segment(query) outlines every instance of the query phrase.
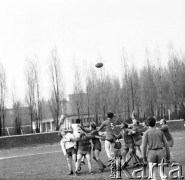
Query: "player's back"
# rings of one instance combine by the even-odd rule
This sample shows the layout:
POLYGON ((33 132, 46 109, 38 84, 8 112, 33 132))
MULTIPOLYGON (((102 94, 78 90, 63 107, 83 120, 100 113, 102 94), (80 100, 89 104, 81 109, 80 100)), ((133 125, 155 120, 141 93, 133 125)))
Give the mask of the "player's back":
POLYGON ((144 137, 145 135, 148 140, 148 145, 149 149, 158 149, 163 147, 163 137, 164 135, 161 130, 155 127, 154 128, 150 128, 145 132, 144 137))
POLYGON ((105 121, 106 127, 105 126, 106 132, 107 133, 114 134, 115 130, 115 124, 113 120, 109 119, 105 121))

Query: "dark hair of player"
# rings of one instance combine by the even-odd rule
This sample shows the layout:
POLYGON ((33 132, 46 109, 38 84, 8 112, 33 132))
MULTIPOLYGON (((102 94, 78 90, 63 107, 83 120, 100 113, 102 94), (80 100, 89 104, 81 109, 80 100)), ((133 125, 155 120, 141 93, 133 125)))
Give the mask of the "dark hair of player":
POLYGON ((150 127, 154 127, 156 124, 156 119, 153 117, 149 117, 147 120, 147 122, 150 127))
POLYGON ((92 129, 96 129, 96 127, 97 127, 95 123, 94 123, 90 124, 90 125, 92 129))
POLYGON ((81 122, 81 121, 78 117, 75 121, 76 124, 80 124, 81 122))
POLYGON ((121 124, 121 128, 124 129, 128 128, 128 124, 125 122, 121 124))
POLYGON ((113 118, 114 116, 115 115, 111 112, 108 112, 107 115, 108 118, 113 118))

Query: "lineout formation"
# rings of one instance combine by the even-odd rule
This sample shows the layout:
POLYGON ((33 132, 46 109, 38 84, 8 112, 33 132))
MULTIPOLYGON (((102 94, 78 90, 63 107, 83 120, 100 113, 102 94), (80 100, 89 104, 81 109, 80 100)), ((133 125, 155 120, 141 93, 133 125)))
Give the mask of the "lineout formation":
MULTIPOLYGON (((132 114, 132 124, 128 124, 125 122, 121 124, 121 130, 118 135, 116 131, 115 114, 111 112, 107 112, 107 119, 98 127, 94 122, 90 124, 88 128, 81 125, 81 119, 76 119, 75 123, 72 124, 72 130, 71 132, 60 129, 59 134, 61 138, 61 147, 65 157, 66 157, 69 170, 68 175, 73 175, 80 176, 81 165, 85 164, 84 159, 86 158, 89 171, 90 174, 94 174, 92 168, 91 161, 92 157, 96 162, 99 168, 99 173, 103 172, 105 168, 110 168, 115 158, 119 157, 121 160, 122 170, 126 167, 131 159, 134 161, 133 166, 148 165, 149 169, 149 176, 157 180, 156 173, 156 169, 154 165, 159 164, 164 159, 166 163, 175 162, 171 149, 173 146, 174 140, 165 119, 160 119, 160 128, 156 127, 156 118, 152 116, 153 117, 148 117, 146 121, 142 123, 135 119, 134 114, 132 114), (107 155, 108 162, 102 162, 100 155, 102 148, 101 141, 105 141, 105 151, 107 155), (123 144, 119 141, 121 139, 125 140, 123 144), (91 158, 91 150, 93 155, 91 158), (73 163, 75 167, 73 169, 73 163)), ((159 172, 162 180, 165 176, 164 172, 159 172)), ((59 123, 63 121, 61 119, 59 123)))

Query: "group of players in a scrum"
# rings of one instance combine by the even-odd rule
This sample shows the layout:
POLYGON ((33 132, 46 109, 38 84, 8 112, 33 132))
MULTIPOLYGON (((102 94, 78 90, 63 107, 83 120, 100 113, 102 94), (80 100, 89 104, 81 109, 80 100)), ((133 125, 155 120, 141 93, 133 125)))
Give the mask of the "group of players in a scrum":
POLYGON ((137 165, 138 159, 144 163, 149 163, 149 171, 153 163, 160 163, 163 158, 169 162, 171 156, 171 161, 174 161, 174 158, 169 148, 173 146, 173 138, 170 132, 169 128, 164 119, 161 119, 160 124, 160 128, 156 128, 156 122, 155 117, 151 117, 147 119, 144 123, 139 123, 132 115, 132 124, 130 125, 126 123, 121 123, 121 132, 116 136, 115 129, 115 115, 111 112, 107 112, 107 119, 102 123, 100 127, 97 127, 95 123, 90 123, 90 127, 86 128, 82 127, 80 119, 76 119, 76 122, 72 126, 73 131, 71 134, 70 132, 66 133, 62 130, 58 133, 61 137, 61 145, 63 153, 67 160, 69 171, 68 175, 73 175, 73 162, 75 165, 75 175, 79 176, 81 168, 81 164, 85 164, 83 159, 86 158, 90 175, 93 174, 91 162, 91 149, 93 152, 93 158, 96 162, 99 167, 99 172, 103 172, 106 167, 110 165, 112 160, 116 155, 117 152, 116 149, 121 149, 119 139, 124 139, 123 152, 121 153, 123 166, 128 161, 126 156, 129 151, 130 156, 134 158, 135 162, 134 165, 137 165), (101 143, 100 139, 105 141, 105 150, 108 157, 108 163, 109 164, 105 165, 100 158, 101 147, 101 143), (105 132, 103 133, 100 131, 105 127, 105 132))

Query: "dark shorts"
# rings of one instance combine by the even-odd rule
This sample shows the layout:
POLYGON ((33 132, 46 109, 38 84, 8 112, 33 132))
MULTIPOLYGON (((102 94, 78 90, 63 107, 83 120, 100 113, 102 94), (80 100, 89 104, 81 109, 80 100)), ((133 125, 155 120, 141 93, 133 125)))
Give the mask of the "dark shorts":
POLYGON ((142 139, 135 141, 135 146, 141 146, 142 142, 142 139))
POLYGON ((82 154, 80 155, 85 156, 87 154, 91 154, 91 146, 89 146, 87 150, 83 150, 79 149, 78 150, 77 154, 82 154))
POLYGON ((134 150, 134 143, 127 143, 129 144, 125 143, 125 145, 123 149, 126 150, 130 150, 128 149, 134 150))
POLYGON ((162 159, 165 159, 165 153, 164 149, 160 149, 156 150, 149 150, 148 153, 148 162, 157 163, 161 163, 162 159))
POLYGON ((116 139, 114 135, 110 134, 106 134, 105 140, 109 141, 111 143, 115 143, 115 141, 116 139))
POLYGON ((101 151, 101 143, 97 143, 93 144, 93 151, 97 150, 101 151))
POLYGON ((72 148, 66 149, 67 155, 67 157, 71 157, 73 154, 77 154, 76 149, 73 148, 75 147, 70 147, 72 148))
POLYGON ((127 144, 126 142, 124 147, 123 145, 123 151, 122 155, 126 155, 129 151, 130 154, 133 154, 135 150, 134 147, 134 143, 129 143, 127 144))

